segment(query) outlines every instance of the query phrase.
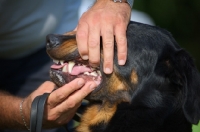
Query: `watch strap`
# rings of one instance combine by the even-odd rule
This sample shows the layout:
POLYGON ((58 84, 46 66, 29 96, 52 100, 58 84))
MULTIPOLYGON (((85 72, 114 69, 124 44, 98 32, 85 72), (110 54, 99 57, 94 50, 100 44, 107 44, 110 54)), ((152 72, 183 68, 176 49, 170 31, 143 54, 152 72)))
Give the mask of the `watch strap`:
POLYGON ((128 3, 131 8, 132 9, 134 1, 135 0, 113 0, 113 2, 128 3))

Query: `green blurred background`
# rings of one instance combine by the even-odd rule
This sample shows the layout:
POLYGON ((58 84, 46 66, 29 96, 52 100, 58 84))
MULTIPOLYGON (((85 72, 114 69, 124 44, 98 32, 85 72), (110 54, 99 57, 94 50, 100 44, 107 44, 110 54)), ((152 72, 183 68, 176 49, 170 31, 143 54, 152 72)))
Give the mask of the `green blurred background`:
POLYGON ((135 0, 133 9, 139 10, 148 13, 153 19, 156 25, 166 29, 172 33, 177 42, 191 54, 195 60, 198 69, 200 69, 200 0, 135 0))
MULTIPOLYGON (((156 25, 165 29, 166 29, 171 32, 174 37, 179 44, 180 45, 189 52, 194 59, 197 67, 200 72, 200 0, 135 0, 133 9, 134 9, 145 12, 154 20, 155 24, 156 25)), ((194 125, 193 128, 193 132, 200 132, 200 123, 198 126, 194 125)))

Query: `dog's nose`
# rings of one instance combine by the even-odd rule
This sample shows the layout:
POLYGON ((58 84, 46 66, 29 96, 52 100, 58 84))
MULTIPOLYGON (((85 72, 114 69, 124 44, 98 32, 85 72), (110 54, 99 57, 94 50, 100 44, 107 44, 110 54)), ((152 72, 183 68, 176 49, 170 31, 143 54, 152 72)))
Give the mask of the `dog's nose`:
POLYGON ((58 36, 53 34, 50 34, 46 36, 46 48, 48 48, 48 49, 56 47, 60 45, 61 44, 60 40, 58 36))

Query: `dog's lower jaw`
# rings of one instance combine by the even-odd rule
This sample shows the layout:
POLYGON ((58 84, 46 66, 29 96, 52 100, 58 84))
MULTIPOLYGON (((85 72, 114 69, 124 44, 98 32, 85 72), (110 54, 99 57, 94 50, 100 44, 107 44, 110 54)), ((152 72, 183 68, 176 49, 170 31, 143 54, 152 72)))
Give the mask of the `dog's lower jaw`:
POLYGON ((97 104, 90 106, 82 116, 80 124, 76 129, 76 132, 92 132, 96 130, 92 130, 92 127, 97 127, 99 130, 99 127, 97 126, 103 125, 103 128, 105 128, 115 113, 117 108, 117 104, 111 105, 109 104, 111 103, 105 103, 103 106, 99 104, 97 104))

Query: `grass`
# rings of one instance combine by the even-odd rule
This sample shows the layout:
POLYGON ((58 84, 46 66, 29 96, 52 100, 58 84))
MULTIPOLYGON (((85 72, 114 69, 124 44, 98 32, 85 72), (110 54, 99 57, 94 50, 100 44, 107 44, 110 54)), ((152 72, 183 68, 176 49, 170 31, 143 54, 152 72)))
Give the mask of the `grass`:
POLYGON ((193 132, 200 132, 200 123, 197 125, 193 125, 193 132))

